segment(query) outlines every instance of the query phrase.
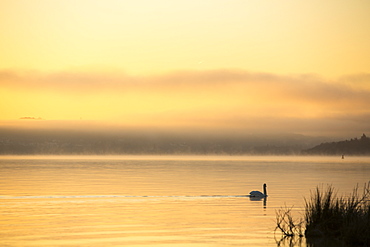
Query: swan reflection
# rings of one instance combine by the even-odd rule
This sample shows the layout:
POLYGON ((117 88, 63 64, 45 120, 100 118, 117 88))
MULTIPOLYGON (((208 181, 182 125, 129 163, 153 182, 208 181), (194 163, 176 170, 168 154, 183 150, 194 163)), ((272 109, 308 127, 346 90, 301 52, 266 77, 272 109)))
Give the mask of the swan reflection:
POLYGON ((267 202, 267 197, 249 197, 250 201, 263 201, 263 208, 266 208, 267 202))

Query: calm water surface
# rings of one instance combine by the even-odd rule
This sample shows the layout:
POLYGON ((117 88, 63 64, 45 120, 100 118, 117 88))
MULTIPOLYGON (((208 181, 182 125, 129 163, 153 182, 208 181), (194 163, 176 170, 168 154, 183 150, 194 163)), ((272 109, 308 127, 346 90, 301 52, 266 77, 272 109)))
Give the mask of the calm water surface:
MULTIPOLYGON (((277 246, 280 238, 279 232, 274 237, 275 219, 275 211, 285 206, 293 207, 295 216, 300 217, 305 198, 309 198, 310 192, 317 186, 331 184, 342 194, 350 193, 357 182, 361 186, 370 179, 370 157, 347 157, 343 160, 338 157, 223 157, 114 156, 31 156, 21 157, 2 156, 0 162, 0 246, 277 246), (262 183, 267 183, 269 197, 265 200, 252 200, 247 196, 251 190, 262 190, 262 183)), ((306 246, 304 238, 297 246, 306 246)), ((282 242, 280 246, 288 245, 282 242)))

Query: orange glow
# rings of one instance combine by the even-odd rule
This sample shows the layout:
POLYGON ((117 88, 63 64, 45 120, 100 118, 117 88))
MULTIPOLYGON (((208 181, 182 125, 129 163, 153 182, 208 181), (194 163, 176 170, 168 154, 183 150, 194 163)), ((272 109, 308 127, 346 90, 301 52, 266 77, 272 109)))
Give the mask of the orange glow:
POLYGON ((124 126, 194 126, 213 127, 226 126, 230 127, 254 125, 257 129, 263 119, 305 119, 346 118, 365 119, 369 116, 370 69, 370 31, 368 27, 370 3, 362 1, 324 3, 317 0, 301 3, 289 0, 264 2, 236 1, 149 1, 145 0, 133 1, 48 1, 6 0, 0 2, 0 55, 0 83, 1 109, 0 124, 26 117, 41 118, 45 120, 94 121, 124 126))

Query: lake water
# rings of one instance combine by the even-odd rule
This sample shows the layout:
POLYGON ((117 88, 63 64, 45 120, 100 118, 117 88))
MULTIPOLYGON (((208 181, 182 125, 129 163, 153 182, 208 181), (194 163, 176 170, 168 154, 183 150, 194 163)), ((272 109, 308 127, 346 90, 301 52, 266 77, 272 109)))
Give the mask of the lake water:
MULTIPOLYGON (((285 206, 293 207, 294 213, 299 218, 304 204, 304 198, 310 198, 310 192, 317 186, 331 184, 342 194, 350 193, 356 184, 362 185, 370 180, 370 157, 347 157, 343 160, 339 157, 222 157, 185 156, 181 157, 159 156, 14 156, 2 156, 0 162, 0 246, 279 246, 280 232, 274 235, 275 221, 275 211, 285 206), (267 183, 268 196, 267 200, 252 200, 247 196, 251 190, 262 190, 263 183, 267 183)), ((296 246, 308 246, 303 238, 296 246)), ((283 241, 280 246, 290 246, 283 241)))

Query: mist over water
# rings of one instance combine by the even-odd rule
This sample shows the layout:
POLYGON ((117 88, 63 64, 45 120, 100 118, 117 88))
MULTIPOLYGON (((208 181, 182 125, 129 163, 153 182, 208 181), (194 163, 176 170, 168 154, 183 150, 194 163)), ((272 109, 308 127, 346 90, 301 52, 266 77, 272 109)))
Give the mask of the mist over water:
MULTIPOLYGON (((133 156, 2 156, 0 161, 0 224, 1 244, 7 246, 53 246, 58 245, 69 246, 114 245, 167 246, 278 246, 274 236, 275 220, 275 211, 283 206, 293 207, 295 216, 300 217, 305 200, 316 186, 331 184, 341 193, 350 193, 357 183, 361 185, 368 181, 370 172, 370 161, 368 157, 347 157, 343 160, 339 157, 257 156, 133 156), (267 183, 268 198, 264 201, 247 197, 251 190, 262 190, 263 183, 267 183)), ((301 246, 306 246, 304 238, 301 246)))

